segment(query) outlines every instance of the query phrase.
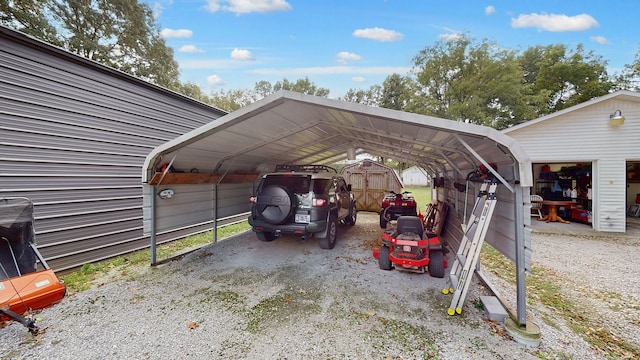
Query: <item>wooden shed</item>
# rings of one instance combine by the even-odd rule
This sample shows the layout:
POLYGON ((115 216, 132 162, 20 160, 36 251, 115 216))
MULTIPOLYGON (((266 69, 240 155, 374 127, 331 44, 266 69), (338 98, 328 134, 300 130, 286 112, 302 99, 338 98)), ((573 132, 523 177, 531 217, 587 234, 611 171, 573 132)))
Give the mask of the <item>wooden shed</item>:
POLYGON ((393 168, 371 160, 363 160, 344 167, 341 172, 347 183, 352 184, 352 190, 357 199, 357 207, 359 211, 372 211, 376 212, 380 211, 382 200, 384 196, 388 191, 401 192, 403 187, 402 183, 398 175, 393 168))

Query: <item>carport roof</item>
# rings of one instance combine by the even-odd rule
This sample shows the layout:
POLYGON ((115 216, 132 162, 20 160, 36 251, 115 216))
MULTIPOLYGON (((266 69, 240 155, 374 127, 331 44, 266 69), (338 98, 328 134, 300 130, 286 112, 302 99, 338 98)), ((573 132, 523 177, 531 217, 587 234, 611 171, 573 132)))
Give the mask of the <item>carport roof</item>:
POLYGON ((157 147, 147 157, 143 171, 143 183, 149 183, 158 165, 171 162, 178 169, 197 168, 199 172, 223 174, 240 171, 264 172, 272 170, 279 163, 331 164, 348 158, 349 153, 366 153, 418 165, 435 174, 453 170, 464 176, 467 169, 476 168, 480 163, 513 164, 518 167, 520 186, 532 186, 531 165, 528 155, 513 138, 492 128, 428 116, 329 99, 287 91, 279 91, 257 102, 215 120, 205 125, 157 147))

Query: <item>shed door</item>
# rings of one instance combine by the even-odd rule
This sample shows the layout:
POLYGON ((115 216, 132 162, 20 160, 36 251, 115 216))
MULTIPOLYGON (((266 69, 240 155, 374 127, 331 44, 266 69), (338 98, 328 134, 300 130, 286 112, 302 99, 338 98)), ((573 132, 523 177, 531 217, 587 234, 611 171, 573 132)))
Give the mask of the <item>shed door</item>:
POLYGON ((388 171, 377 171, 373 170, 367 172, 367 189, 366 193, 368 210, 371 211, 380 212, 382 201, 387 191, 392 190, 396 191, 396 189, 389 189, 390 175, 388 171))
POLYGON ((396 190, 394 189, 388 189, 389 176, 388 172, 379 170, 357 170, 355 171, 349 171, 348 178, 348 182, 352 184, 352 191, 357 200, 357 209, 360 211, 368 211, 379 212, 384 194, 389 190, 396 190))

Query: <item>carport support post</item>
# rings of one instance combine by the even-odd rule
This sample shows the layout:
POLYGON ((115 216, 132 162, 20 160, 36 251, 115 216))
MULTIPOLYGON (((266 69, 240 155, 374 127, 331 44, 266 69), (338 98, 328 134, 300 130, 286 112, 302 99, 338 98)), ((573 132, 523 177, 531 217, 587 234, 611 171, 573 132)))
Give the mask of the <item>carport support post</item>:
POLYGON ((515 194, 515 203, 514 210, 515 214, 516 248, 515 254, 516 266, 517 300, 517 318, 518 324, 522 327, 526 327, 526 306, 525 257, 524 230, 524 224, 523 193, 522 187, 517 184, 514 186, 515 194))
POLYGON ((150 233, 150 245, 151 261, 151 265, 156 265, 156 194, 157 188, 154 184, 151 189, 150 206, 150 222, 151 226, 150 233))
POLYGON ((213 215, 213 242, 217 242, 217 232, 218 212, 217 213, 218 205, 218 183, 214 184, 214 200, 213 206, 214 204, 213 215))
POLYGON ((505 318, 504 325, 507 333, 513 337, 518 342, 532 346, 539 346, 541 339, 541 335, 540 328, 535 324, 531 322, 526 323, 526 304, 525 265, 524 220, 523 191, 518 180, 514 187, 514 193, 515 201, 514 208, 515 220, 516 252, 515 252, 517 292, 517 320, 510 317, 505 318))

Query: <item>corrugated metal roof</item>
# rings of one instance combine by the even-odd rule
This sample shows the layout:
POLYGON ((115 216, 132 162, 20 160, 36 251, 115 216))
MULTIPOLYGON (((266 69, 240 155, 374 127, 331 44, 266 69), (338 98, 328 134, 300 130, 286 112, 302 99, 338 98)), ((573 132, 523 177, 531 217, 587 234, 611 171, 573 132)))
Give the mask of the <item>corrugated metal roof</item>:
POLYGON ((159 164, 175 158, 174 167, 187 169, 198 168, 200 172, 228 173, 238 170, 260 172, 271 170, 276 163, 299 163, 330 164, 346 159, 348 150, 355 148, 358 153, 369 153, 400 161, 419 165, 434 173, 474 169, 483 161, 495 163, 499 165, 520 164, 516 179, 524 186, 532 186, 531 168, 528 156, 512 138, 492 128, 422 115, 351 103, 286 91, 280 91, 266 98, 183 135, 156 148, 147 157, 142 175, 144 184, 149 182, 159 164))

